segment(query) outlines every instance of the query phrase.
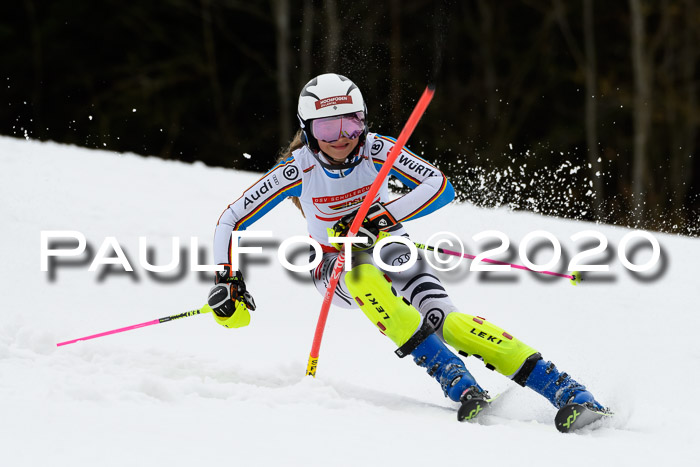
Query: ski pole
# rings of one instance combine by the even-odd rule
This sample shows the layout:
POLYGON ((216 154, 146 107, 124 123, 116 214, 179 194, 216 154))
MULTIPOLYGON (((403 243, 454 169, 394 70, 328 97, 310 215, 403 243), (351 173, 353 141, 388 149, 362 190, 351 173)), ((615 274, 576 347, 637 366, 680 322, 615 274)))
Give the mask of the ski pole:
MULTIPOLYGON (((435 89, 433 85, 428 85, 419 100, 391 150, 388 155, 386 161, 366 195, 350 227, 347 237, 354 237, 366 215, 383 181, 387 176, 399 154, 425 111, 433 96, 435 89)), ((315 377, 322 338, 331 302, 345 263, 345 255, 343 249, 338 254, 324 298, 319 316, 305 375, 315 377)))
MULTIPOLYGON (((525 270, 537 273, 555 276, 569 279, 574 286, 581 282, 581 274, 577 271, 573 271, 572 274, 564 274, 548 271, 537 271, 524 266, 485 258, 480 261, 500 265, 508 265, 516 269, 525 270)), ((464 254, 450 250, 441 248, 436 248, 432 246, 426 245, 420 243, 414 242, 417 248, 429 251, 437 251, 444 254, 471 259, 476 259, 475 255, 464 254)))
POLYGON ((81 341, 88 340, 114 334, 144 327, 163 323, 178 319, 192 316, 200 314, 207 313, 212 311, 208 304, 205 304, 202 308, 185 312, 175 315, 168 316, 150 321, 138 324, 120 328, 80 338, 58 343, 56 344, 58 347, 74 343, 81 341))

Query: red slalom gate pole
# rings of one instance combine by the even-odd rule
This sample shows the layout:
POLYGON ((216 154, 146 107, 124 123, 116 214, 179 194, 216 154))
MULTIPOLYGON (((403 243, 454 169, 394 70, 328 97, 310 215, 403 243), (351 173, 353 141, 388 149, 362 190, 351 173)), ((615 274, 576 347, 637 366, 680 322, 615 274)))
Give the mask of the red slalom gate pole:
MULTIPOLYGON (((399 154, 409 138, 433 97, 435 90, 434 85, 428 85, 424 91, 387 157, 386 161, 372 185, 358 211, 346 237, 354 237, 366 215, 382 183, 387 176, 399 154)), ((319 316, 307 367, 306 375, 315 377, 323 334, 333 296, 345 264, 344 248, 338 255, 332 274, 330 282, 326 291, 319 316)))

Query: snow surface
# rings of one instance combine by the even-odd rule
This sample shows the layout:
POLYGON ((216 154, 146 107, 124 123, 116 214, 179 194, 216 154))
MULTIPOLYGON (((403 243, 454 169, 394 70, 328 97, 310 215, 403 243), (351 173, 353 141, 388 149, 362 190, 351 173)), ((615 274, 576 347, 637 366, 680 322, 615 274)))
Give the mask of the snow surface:
MULTIPOLYGON (((700 379, 697 373, 700 361, 697 271, 700 255, 698 240, 657 234, 663 250, 663 268, 636 276, 623 268, 614 251, 627 230, 514 212, 453 205, 407 225, 415 241, 424 241, 437 230, 454 231, 475 251, 471 236, 485 230, 500 230, 509 235, 516 253, 519 239, 532 230, 549 230, 560 240, 569 258, 579 246, 568 238, 581 230, 596 229, 609 238, 608 254, 591 259, 612 265, 610 273, 588 273, 589 280, 576 288, 563 279, 546 279, 519 270, 502 275, 466 272, 468 264, 442 277, 453 299, 465 312, 487 317, 531 345, 591 388, 599 400, 612 407, 617 416, 595 431, 563 436, 553 426, 554 409, 542 398, 485 369, 479 360, 467 359, 468 366, 486 389, 503 395, 480 424, 459 424, 455 417, 455 404, 444 398, 437 384, 409 360, 396 359, 391 342, 379 334, 360 312, 331 308, 316 379, 303 376, 322 299, 303 273, 289 273, 276 261, 277 244, 287 236, 305 234, 304 220, 287 201, 253 227, 257 230, 273 230, 276 238, 250 243, 263 246, 264 253, 247 262, 247 281, 258 303, 249 327, 232 331, 216 325, 211 316, 197 316, 58 348, 59 342, 198 308, 205 302, 211 278, 186 268, 169 274, 149 274, 139 265, 138 238, 146 235, 159 265, 170 261, 172 237, 178 237, 188 253, 190 237, 197 237, 206 254, 200 262, 211 262, 211 240, 217 217, 259 174, 4 137, 0 139, 1 290, 4 305, 0 322, 0 466, 279 465, 647 465, 692 463, 700 454, 697 421, 700 411, 693 402, 700 379), (52 274, 40 271, 40 231, 75 230, 85 233, 92 254, 62 261, 52 274), (87 271, 104 238, 115 236, 135 270, 128 274, 113 266, 87 271)), ((640 248, 634 262, 643 263, 650 250, 640 248)))

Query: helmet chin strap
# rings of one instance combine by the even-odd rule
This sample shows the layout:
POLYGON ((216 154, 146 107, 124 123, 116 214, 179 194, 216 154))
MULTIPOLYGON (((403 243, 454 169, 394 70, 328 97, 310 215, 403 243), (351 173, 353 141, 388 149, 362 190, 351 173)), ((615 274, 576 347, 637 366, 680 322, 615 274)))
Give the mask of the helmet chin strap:
POLYGON ((347 169, 352 168, 360 164, 361 160, 361 157, 357 157, 361 144, 358 144, 351 154, 346 157, 345 161, 341 164, 331 164, 325 161, 320 157, 319 153, 323 154, 324 158, 331 159, 330 157, 321 151, 312 151, 314 158, 318 161, 321 166, 327 170, 343 170, 347 169), (349 163, 348 160, 352 158, 353 158, 349 163))

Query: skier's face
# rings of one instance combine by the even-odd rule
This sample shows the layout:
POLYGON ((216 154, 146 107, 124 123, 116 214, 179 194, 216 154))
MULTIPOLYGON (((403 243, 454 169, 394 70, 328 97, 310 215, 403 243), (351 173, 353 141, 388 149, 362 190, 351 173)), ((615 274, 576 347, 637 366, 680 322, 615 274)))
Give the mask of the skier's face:
POLYGON ((355 149, 359 142, 359 138, 350 139, 345 137, 343 137, 331 143, 320 140, 318 142, 320 148, 328 157, 331 163, 342 164, 351 152, 355 149))

